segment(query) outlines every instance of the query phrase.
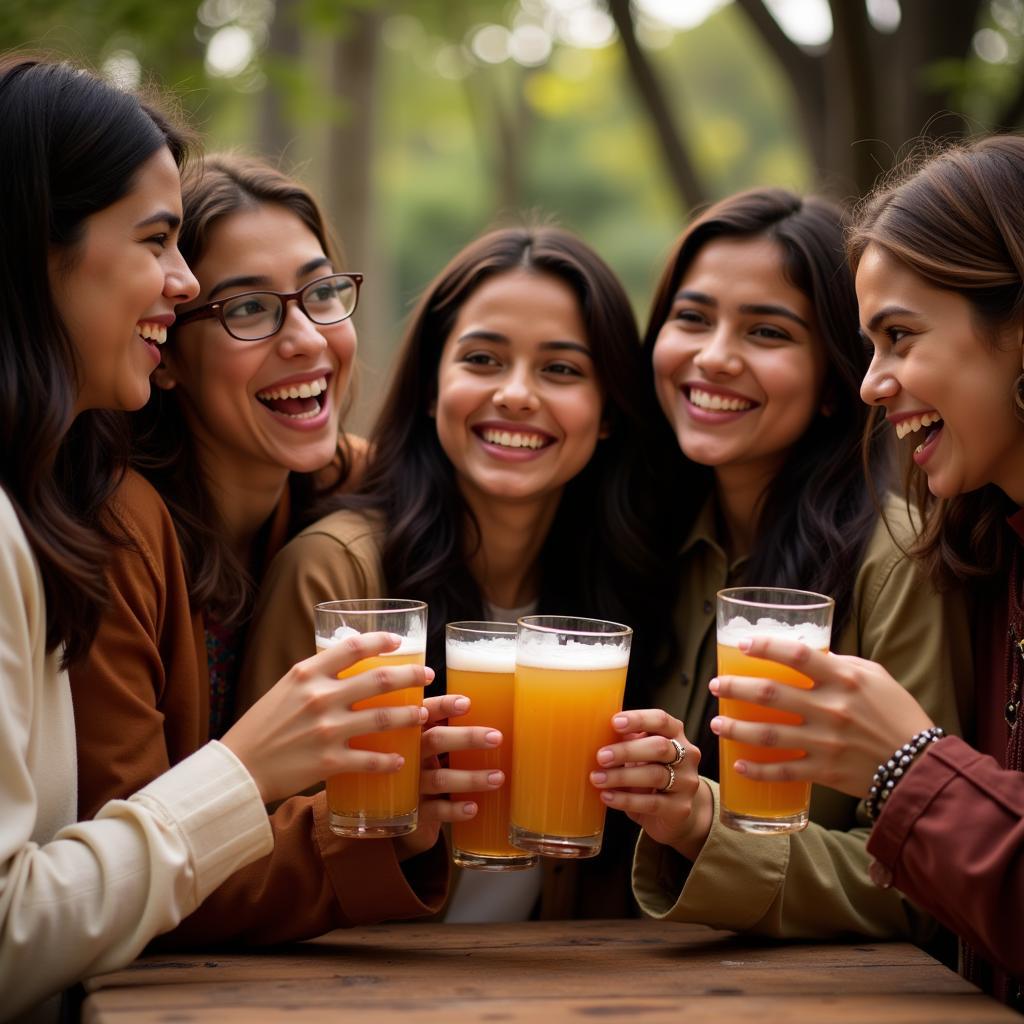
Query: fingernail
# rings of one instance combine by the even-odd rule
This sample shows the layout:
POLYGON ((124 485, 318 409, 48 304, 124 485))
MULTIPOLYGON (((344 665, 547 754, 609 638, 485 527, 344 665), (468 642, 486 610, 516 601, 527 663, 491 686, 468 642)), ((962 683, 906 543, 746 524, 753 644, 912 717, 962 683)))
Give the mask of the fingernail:
POLYGON ((470 707, 471 703, 469 698, 464 696, 457 696, 454 701, 454 707, 460 714, 466 712, 470 707))
POLYGON ((395 770, 399 770, 403 767, 405 763, 405 758, 401 755, 395 755, 395 763, 396 767, 395 770))
POLYGON ((403 639, 400 635, 392 633, 388 633, 387 636, 390 641, 395 645, 400 645, 403 639))
POLYGON ((709 681, 708 688, 711 694, 718 697, 719 689, 719 681, 716 676, 709 681))
POLYGON ((747 775, 747 767, 746 762, 742 761, 737 761, 734 765, 734 769, 738 774, 743 775, 747 775))
POLYGON ((504 781, 504 773, 499 770, 494 770, 496 771, 489 772, 487 778, 488 784, 494 786, 500 786, 504 781))
POLYGON ((722 718, 716 715, 709 723, 709 729, 717 735, 719 735, 719 731, 721 727, 722 718))
POLYGON ((429 717, 429 710, 424 706, 419 707, 419 719, 421 723, 426 723, 429 717))
POLYGON ((425 666, 424 669, 425 674, 427 683, 432 682, 435 677, 435 673, 433 669, 428 666, 425 666))
POLYGON ((612 750, 607 748, 604 748, 598 751, 596 758, 600 764, 606 765, 611 763, 614 759, 614 754, 612 750))
POLYGON ((464 814, 471 815, 475 815, 477 809, 477 805, 472 802, 467 802, 462 805, 462 809, 464 814))
POLYGON ((752 645, 752 640, 749 638, 743 638, 738 641, 737 646, 739 650, 744 651, 748 651, 752 645))
POLYGON ((600 799, 607 804, 612 804, 614 801, 614 794, 610 792, 606 791, 600 793, 600 799))
POLYGON ((600 771, 595 771, 591 773, 591 781, 597 785, 602 785, 607 782, 607 773, 600 771))
POLYGON ((485 742, 492 746, 497 746, 501 744, 503 737, 499 731, 491 730, 485 734, 485 742))
POLYGON ((613 724, 616 729, 624 729, 628 724, 629 720, 627 716, 623 715, 615 715, 612 720, 613 724))

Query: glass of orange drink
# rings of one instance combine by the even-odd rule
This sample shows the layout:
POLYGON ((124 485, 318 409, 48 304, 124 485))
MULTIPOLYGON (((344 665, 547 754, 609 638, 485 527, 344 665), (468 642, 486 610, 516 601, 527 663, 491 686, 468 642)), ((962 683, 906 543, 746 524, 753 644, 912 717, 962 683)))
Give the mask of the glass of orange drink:
MULTIPOLYGON (((737 648, 742 640, 767 636, 801 641, 816 650, 829 650, 834 602, 827 596, 805 591, 769 587, 763 588, 729 588, 717 594, 717 675, 734 675, 770 679, 785 685, 808 689, 815 685, 810 677, 779 663, 749 656, 737 648)), ((810 796, 810 782, 757 782, 735 772, 737 758, 757 763, 776 763, 804 757, 803 750, 755 746, 721 737, 720 742, 720 821, 729 827, 747 833, 767 835, 798 832, 807 827, 810 796)), ((719 709, 721 714, 738 720, 782 724, 799 724, 802 720, 794 714, 723 698, 719 709)))
POLYGON ((632 634, 630 627, 600 620, 557 616, 527 616, 518 620, 515 671, 513 730, 515 741, 512 766, 510 842, 524 851, 560 858, 587 858, 600 852, 606 807, 589 780, 598 749, 619 740, 610 720, 622 707, 632 634))
POLYGON ((501 770, 505 776, 505 783, 497 790, 463 795, 477 803, 479 811, 471 820, 452 823, 453 861, 462 867, 490 871, 507 871, 528 868, 537 863, 537 857, 509 845, 511 777, 514 746, 513 707, 517 626, 513 623, 464 621, 446 624, 446 658, 447 692, 467 696, 472 704, 466 715, 450 718, 450 724, 461 726, 485 726, 502 732, 503 742, 497 749, 451 751, 448 764, 455 770, 484 771, 501 770))
MULTIPOLYGON (((350 748, 400 754, 404 759, 403 767, 394 773, 343 772, 325 780, 331 832, 353 838, 384 838, 408 834, 418 826, 421 727, 415 726, 350 738, 350 748)), ((316 642, 318 651, 355 633, 385 631, 403 638, 398 649, 387 654, 363 659, 337 675, 340 680, 380 667, 390 667, 411 664, 424 665, 427 629, 427 605, 421 601, 394 599, 331 600, 314 606, 316 642)), ((423 687, 408 687, 353 703, 353 710, 387 706, 423 705, 423 687)))

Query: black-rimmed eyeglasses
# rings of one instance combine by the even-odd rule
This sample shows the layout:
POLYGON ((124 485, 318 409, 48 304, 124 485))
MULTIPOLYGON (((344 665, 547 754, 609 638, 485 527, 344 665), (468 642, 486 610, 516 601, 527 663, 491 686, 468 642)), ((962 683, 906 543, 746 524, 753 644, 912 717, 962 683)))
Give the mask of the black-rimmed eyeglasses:
POLYGON ((178 315, 176 326, 203 319, 217 319, 233 338, 244 341, 257 341, 271 337, 282 328, 288 303, 294 301, 312 322, 319 325, 336 324, 350 317, 356 308, 363 275, 359 273, 341 273, 318 278, 295 292, 287 293, 266 290, 245 292, 211 302, 178 315))

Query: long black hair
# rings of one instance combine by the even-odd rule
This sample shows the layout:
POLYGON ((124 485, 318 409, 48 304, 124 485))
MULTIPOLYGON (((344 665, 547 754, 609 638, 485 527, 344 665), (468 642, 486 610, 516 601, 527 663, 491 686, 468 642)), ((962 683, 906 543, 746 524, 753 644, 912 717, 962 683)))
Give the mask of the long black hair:
POLYGON ((95 410, 73 415, 81 377, 73 343, 55 305, 49 261, 56 255, 58 268, 72 265, 90 215, 109 207, 129 191, 142 164, 166 145, 180 167, 188 151, 186 136, 150 104, 69 63, 10 53, 0 59, 0 302, 0 484, 10 497, 40 567, 47 610, 46 650, 63 645, 65 665, 84 654, 94 636, 107 590, 103 572, 111 539, 100 522, 99 510, 116 486, 127 458, 126 433, 119 414, 95 410))
MULTIPOLYGON (((821 198, 802 198, 783 189, 760 189, 741 193, 720 201, 698 216, 680 237, 658 284, 643 344, 649 360, 684 275, 703 246, 718 238, 768 238, 781 249, 785 278, 811 300, 826 369, 821 395, 829 414, 819 412, 794 446, 762 497, 754 543, 742 577, 759 585, 796 587, 828 594, 835 598, 834 635, 838 636, 852 613, 853 587, 859 565, 879 517, 874 495, 888 491, 891 474, 889 448, 881 430, 868 431, 870 413, 859 397, 859 388, 870 359, 860 337, 856 296, 844 249, 845 216, 837 206, 821 198)), ((658 446, 678 488, 690 496, 693 515, 714 487, 712 470, 684 457, 666 423, 658 446)), ((684 531, 693 518, 678 521, 684 531)))
POLYGON ((665 570, 651 518, 656 507, 648 464, 650 413, 645 401, 644 370, 637 329, 627 297, 617 278, 597 254, 572 234, 552 226, 494 230, 465 247, 426 289, 412 315, 398 357, 396 371, 371 436, 372 456, 361 495, 340 499, 345 506, 375 509, 384 518, 383 569, 390 596, 421 598, 429 603, 428 664, 442 666, 445 622, 484 616, 482 589, 467 565, 479 537, 473 516, 457 485, 454 469, 441 446, 430 411, 437 394, 438 370, 444 344, 464 303, 488 278, 519 269, 565 281, 577 298, 604 401, 604 421, 609 431, 584 469, 567 484, 541 555, 540 610, 623 621, 635 629, 630 678, 643 676, 666 629, 668 603, 656 599, 665 570))

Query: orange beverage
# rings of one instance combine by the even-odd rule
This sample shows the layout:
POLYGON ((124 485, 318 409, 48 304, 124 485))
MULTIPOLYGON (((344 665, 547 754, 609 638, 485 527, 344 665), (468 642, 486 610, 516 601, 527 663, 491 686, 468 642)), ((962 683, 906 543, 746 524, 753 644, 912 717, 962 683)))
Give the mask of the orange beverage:
MULTIPOLYGON (((421 727, 417 726, 357 736, 348 741, 350 748, 400 754, 406 762, 398 772, 385 774, 346 772, 327 778, 326 785, 328 806, 332 814, 345 818, 363 817, 377 819, 393 819, 417 810, 419 798, 420 753, 421 727)), ((380 667, 393 667, 410 664, 423 665, 425 661, 425 650, 404 651, 400 648, 398 653, 364 659, 338 675, 340 680, 380 667)), ((356 702, 352 709, 423 704, 424 690, 416 687, 398 690, 356 702)))
MULTIPOLYGON (((759 747, 722 738, 720 742, 720 788, 722 805, 737 815, 770 818, 783 818, 800 814, 809 804, 810 783, 796 782, 758 782, 736 773, 733 766, 737 758, 757 763, 776 763, 801 758, 805 752, 799 750, 759 747)), ((787 666, 746 655, 736 648, 718 644, 718 674, 772 679, 784 684, 805 689, 813 688, 813 680, 787 666)), ((722 715, 745 721, 787 724, 799 724, 800 718, 796 715, 735 700, 721 699, 719 708, 722 715)))
POLYGON ((513 763, 511 814, 513 843, 522 848, 552 856, 593 857, 600 849, 606 808, 588 775, 597 768, 596 755, 599 748, 618 741, 610 719, 621 710, 627 672, 630 631, 624 626, 625 638, 604 643, 569 642, 552 646, 529 647, 523 644, 522 622, 517 655, 513 730, 516 739, 513 763))
MULTIPOLYGON (((818 650, 828 651, 834 603, 828 596, 783 588, 731 588, 717 593, 718 674, 770 679, 784 685, 811 690, 813 679, 779 662, 749 656, 738 649, 741 641, 764 637, 798 641, 818 650)), ((808 825, 811 783, 757 781, 737 773, 733 765, 739 758, 751 763, 772 764, 803 758, 804 750, 758 746, 720 737, 720 818, 722 823, 737 830, 755 834, 782 834, 800 831, 808 825)), ((800 725, 802 719, 797 715, 725 697, 719 701, 720 714, 737 720, 773 724, 800 725)))
POLYGON ((501 634, 476 632, 476 639, 463 639, 473 635, 468 626, 485 627, 485 623, 449 624, 446 648, 447 691, 469 697, 472 706, 467 714, 451 719, 450 724, 460 726, 482 726, 496 729, 502 733, 503 743, 495 749, 451 751, 449 765, 456 770, 481 771, 501 770, 505 775, 505 783, 497 790, 462 795, 478 804, 476 817, 452 825, 453 860, 461 866, 487 870, 512 870, 531 866, 537 859, 510 845, 509 835, 512 763, 514 746, 513 707, 515 670, 515 632, 501 634))

